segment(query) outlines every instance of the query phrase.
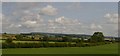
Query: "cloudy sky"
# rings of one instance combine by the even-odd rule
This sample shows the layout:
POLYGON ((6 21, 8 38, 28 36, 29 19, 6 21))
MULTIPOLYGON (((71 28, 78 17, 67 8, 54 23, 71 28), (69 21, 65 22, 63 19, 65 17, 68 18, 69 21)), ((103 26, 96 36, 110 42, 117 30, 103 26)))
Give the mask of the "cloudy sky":
POLYGON ((2 32, 14 33, 27 32, 43 32, 60 33, 78 34, 90 34, 90 35, 97 31, 100 31, 104 33, 104 35, 109 36, 117 36, 118 34, 118 12, 118 3, 116 2, 3 2, 2 5, 2 13, 1 11, 0 15, 2 15, 2 32))

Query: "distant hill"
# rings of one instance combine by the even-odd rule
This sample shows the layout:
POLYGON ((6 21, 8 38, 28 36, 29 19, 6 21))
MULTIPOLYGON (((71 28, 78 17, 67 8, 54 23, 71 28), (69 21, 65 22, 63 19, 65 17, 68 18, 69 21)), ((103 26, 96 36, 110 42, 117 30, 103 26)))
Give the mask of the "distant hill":
MULTIPOLYGON (((82 37, 91 37, 93 35, 81 34, 70 34, 58 33, 51 33, 39 32, 33 32, 29 33, 20 33, 23 34, 27 34, 31 35, 38 34, 47 35, 51 35, 64 36, 70 36, 79 37, 77 38, 82 37)), ((114 37, 112 36, 105 36, 105 38, 112 38, 114 37)), ((115 37, 113 38, 118 38, 119 37, 115 37)))

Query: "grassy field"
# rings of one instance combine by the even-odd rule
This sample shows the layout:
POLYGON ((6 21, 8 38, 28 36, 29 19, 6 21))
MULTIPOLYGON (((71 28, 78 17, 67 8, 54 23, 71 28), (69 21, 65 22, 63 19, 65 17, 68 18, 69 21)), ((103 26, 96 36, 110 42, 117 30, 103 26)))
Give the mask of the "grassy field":
POLYGON ((85 47, 72 47, 58 48, 22 48, 8 49, 3 49, 2 52, 4 54, 117 54, 118 52, 118 45, 116 44, 108 44, 99 46, 85 47))

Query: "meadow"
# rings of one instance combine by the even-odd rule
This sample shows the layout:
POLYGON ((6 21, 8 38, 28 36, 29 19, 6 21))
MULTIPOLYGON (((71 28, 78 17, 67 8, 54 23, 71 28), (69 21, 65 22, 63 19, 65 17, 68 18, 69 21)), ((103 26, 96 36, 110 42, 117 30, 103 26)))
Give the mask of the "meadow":
POLYGON ((2 49, 2 53, 5 54, 118 54, 118 44, 116 43, 111 43, 113 44, 109 44, 97 46, 85 47, 68 47, 54 48, 14 48, 2 49))

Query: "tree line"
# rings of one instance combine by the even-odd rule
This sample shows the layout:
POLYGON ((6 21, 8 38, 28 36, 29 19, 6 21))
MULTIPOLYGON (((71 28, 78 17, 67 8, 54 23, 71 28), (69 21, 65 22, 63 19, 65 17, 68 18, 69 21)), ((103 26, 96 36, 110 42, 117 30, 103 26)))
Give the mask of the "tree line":
MULTIPOLYGON (((45 42, 40 41, 39 43, 17 43, 11 42, 14 40, 10 38, 6 39, 5 43, 2 43, 2 48, 36 48, 49 47, 84 47, 93 46, 107 44, 111 43, 109 42, 105 42, 104 40, 104 36, 102 32, 95 32, 91 37, 91 38, 86 41, 83 40, 83 38, 79 39, 72 40, 70 37, 62 37, 62 41, 60 42, 49 43, 48 38, 47 40, 48 36, 46 39, 46 37, 42 40, 45 42)), ((23 37, 24 36, 16 35, 19 37, 23 37)))

